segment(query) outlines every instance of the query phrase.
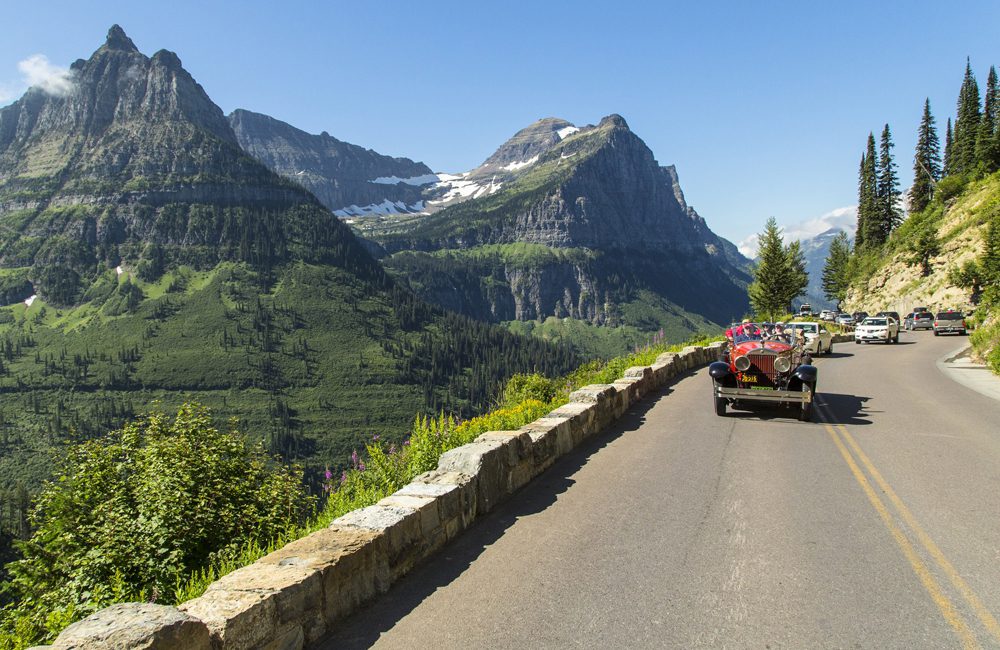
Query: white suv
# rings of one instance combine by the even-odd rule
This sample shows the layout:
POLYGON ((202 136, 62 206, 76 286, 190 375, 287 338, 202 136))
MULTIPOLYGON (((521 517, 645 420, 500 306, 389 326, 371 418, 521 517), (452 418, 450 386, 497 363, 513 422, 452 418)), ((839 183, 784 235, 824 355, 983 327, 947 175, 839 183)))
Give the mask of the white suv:
POLYGON ((894 343, 898 342, 899 336, 899 326, 896 320, 890 317, 884 316, 879 317, 869 317, 856 326, 854 331, 855 337, 855 343, 879 341, 887 343, 894 343))

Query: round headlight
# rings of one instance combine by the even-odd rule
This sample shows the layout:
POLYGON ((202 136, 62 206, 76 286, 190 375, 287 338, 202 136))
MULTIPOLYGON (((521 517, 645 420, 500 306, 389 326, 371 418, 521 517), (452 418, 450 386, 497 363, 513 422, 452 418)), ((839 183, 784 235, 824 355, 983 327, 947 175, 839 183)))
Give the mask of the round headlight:
POLYGON ((777 372, 784 373, 789 371, 791 367, 791 360, 787 357, 777 357, 774 363, 774 367, 777 372))
POLYGON ((735 358, 734 364, 737 369, 741 371, 746 371, 750 366, 750 362, 749 358, 745 355, 735 358))

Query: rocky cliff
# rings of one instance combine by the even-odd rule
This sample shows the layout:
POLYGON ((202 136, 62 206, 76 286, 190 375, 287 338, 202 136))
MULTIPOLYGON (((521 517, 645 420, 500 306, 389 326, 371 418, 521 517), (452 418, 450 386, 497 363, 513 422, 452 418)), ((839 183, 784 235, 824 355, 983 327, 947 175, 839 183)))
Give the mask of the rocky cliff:
POLYGON ((610 115, 595 126, 575 127, 564 121, 548 117, 520 131, 477 169, 462 175, 464 183, 490 184, 490 191, 421 218, 379 224, 363 231, 392 255, 385 263, 415 283, 426 298, 458 308, 481 319, 533 319, 569 315, 598 324, 638 324, 656 330, 661 325, 636 303, 660 302, 653 311, 667 309, 701 315, 719 324, 746 310, 746 261, 730 243, 712 233, 703 219, 685 202, 674 167, 661 167, 647 146, 619 115, 610 115), (581 254, 547 256, 542 250, 575 251, 581 254))
POLYGON ((268 116, 244 110, 236 110, 228 118, 239 143, 244 150, 272 170, 306 188, 328 208, 341 216, 361 215, 373 213, 398 213, 417 212, 423 209, 422 186, 437 179, 426 165, 408 159, 385 156, 368 149, 340 141, 326 133, 312 135, 268 116))

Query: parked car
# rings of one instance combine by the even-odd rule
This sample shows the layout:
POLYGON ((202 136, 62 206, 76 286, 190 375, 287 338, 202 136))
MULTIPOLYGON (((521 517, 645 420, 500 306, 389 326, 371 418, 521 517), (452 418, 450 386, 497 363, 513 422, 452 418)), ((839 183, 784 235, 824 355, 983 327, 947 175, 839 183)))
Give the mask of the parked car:
POLYGON ((884 311, 876 313, 875 317, 889 317, 894 319, 898 325, 902 322, 899 313, 894 311, 884 311))
POLYGON ((844 313, 840 313, 836 315, 835 323, 843 325, 855 325, 855 320, 851 314, 844 313))
POLYGON ((913 308, 913 312, 914 314, 924 312, 930 312, 930 311, 927 307, 919 306, 920 307, 915 307, 913 308))
POLYGON ((910 330, 913 322, 914 317, 914 313, 911 312, 904 316, 902 322, 902 328, 905 330, 910 330))
POLYGON ((811 364, 811 357, 799 346, 776 340, 765 340, 758 336, 743 337, 738 335, 732 345, 727 345, 720 360, 710 364, 709 373, 712 379, 715 413, 720 416, 726 415, 727 404, 747 405, 756 402, 767 402, 790 405, 798 410, 798 419, 806 421, 810 420, 817 381, 817 368, 811 364))
POLYGON ((786 331, 792 332, 798 339, 801 334, 802 346, 806 351, 816 355, 832 353, 832 334, 822 324, 814 322, 805 322, 793 321, 785 324, 786 331))
POLYGON ((812 309, 811 305, 807 303, 803 303, 800 307, 798 313, 799 316, 810 316, 812 313, 812 309))
POLYGON ((870 315, 865 311, 859 311, 852 314, 855 323, 859 323, 870 315))
POLYGON ((948 310, 937 313, 933 325, 934 334, 937 336, 944 332, 956 332, 961 335, 967 335, 967 328, 963 311, 948 310))
POLYGON ((836 312, 829 310, 822 310, 819 315, 820 320, 829 321, 831 322, 835 320, 836 312))
POLYGON ((912 323, 909 329, 911 330, 924 329, 934 329, 934 315, 929 312, 926 311, 922 312, 914 312, 912 323))
POLYGON ((899 336, 899 326, 897 321, 887 316, 868 317, 860 324, 856 326, 854 331, 856 344, 863 342, 867 343, 877 341, 888 343, 897 343, 899 336))

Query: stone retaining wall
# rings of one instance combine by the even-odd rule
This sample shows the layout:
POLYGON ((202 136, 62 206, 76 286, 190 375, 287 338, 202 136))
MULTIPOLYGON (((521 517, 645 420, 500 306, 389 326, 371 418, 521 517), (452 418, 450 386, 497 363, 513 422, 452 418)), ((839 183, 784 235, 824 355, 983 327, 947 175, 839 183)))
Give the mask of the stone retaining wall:
POLYGON ((706 347, 686 347, 679 353, 661 354, 652 366, 630 368, 613 384, 587 386, 570 394, 570 402, 516 431, 485 432, 473 442, 442 454, 437 470, 420 475, 402 489, 371 506, 343 515, 330 525, 219 579, 201 596, 176 607, 137 603, 120 604, 105 609, 65 629, 50 648, 57 650, 84 649, 297 650, 319 641, 344 617, 391 586, 398 579, 463 531, 479 516, 485 514, 586 439, 621 417, 630 406, 683 372, 718 359, 720 342, 706 347))

